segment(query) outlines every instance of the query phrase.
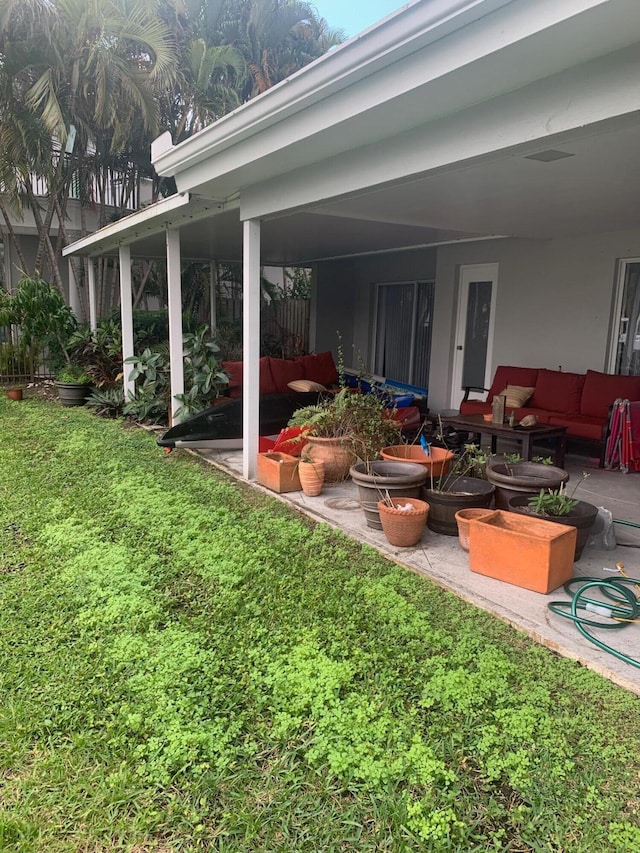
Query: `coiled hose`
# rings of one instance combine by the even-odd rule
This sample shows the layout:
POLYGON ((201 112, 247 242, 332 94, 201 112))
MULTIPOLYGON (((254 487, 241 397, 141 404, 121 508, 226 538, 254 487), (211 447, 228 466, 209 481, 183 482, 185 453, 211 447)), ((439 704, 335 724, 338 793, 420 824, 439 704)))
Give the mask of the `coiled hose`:
POLYGON ((573 598, 569 601, 550 601, 548 607, 551 611, 574 622, 578 630, 588 641, 627 664, 640 668, 640 661, 629 656, 605 643, 593 635, 587 628, 596 628, 613 630, 622 628, 633 622, 640 622, 640 601, 629 587, 634 586, 640 590, 640 581, 634 578, 622 577, 613 579, 584 577, 577 577, 564 584, 564 591, 573 598), (590 591, 599 592, 606 600, 593 598, 586 594, 590 591), (603 617, 603 621, 583 615, 582 611, 603 617))

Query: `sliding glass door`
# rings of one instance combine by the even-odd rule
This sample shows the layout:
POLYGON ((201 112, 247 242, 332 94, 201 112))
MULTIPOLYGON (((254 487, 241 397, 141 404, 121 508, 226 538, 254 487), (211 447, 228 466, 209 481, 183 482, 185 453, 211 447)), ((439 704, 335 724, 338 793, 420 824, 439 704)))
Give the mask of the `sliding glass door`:
POLYGON ((610 362, 610 368, 612 373, 627 375, 640 375, 640 260, 621 261, 618 282, 615 317, 614 321, 616 328, 610 362))
POLYGON ((402 382, 424 388, 428 388, 434 294, 435 287, 433 282, 425 281, 377 284, 375 323, 374 360, 373 372, 388 379, 402 382))

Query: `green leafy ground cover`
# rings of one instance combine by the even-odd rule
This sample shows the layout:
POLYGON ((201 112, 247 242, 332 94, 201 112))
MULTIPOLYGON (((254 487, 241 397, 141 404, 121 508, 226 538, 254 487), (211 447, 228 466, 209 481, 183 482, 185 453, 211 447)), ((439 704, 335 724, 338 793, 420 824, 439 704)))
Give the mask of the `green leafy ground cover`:
POLYGON ((313 524, 267 496, 243 486, 183 453, 165 457, 148 433, 45 401, 1 402, 0 410, 0 850, 28 853, 223 851, 635 851, 640 849, 639 781, 640 741, 638 699, 569 661, 558 658, 496 620, 322 525, 313 524))

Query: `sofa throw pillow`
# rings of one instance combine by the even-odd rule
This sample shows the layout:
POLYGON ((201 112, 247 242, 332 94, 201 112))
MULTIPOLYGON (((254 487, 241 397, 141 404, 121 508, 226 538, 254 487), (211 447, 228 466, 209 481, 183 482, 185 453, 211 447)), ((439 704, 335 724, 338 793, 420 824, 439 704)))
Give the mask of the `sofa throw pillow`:
POLYGON ((515 409, 522 408, 531 397, 534 391, 534 387, 528 387, 512 385, 508 385, 501 391, 499 396, 506 396, 505 406, 509 409, 515 409))
POLYGON ((288 387, 292 390, 298 392, 325 391, 326 387, 320 383, 309 380, 302 379, 298 380, 295 380, 288 383, 288 387))

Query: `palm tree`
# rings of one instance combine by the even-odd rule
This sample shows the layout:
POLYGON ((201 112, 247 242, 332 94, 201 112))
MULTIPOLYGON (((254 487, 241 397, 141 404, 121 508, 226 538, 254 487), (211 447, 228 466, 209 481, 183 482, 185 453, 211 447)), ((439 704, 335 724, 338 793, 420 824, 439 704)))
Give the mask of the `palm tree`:
POLYGON ((224 29, 227 39, 240 49, 246 58, 251 76, 242 93, 245 100, 263 92, 323 54, 331 47, 341 42, 344 38, 342 31, 331 29, 312 4, 298 0, 235 0, 235 17, 230 18, 224 29))
POLYGON ((177 58, 173 36, 160 15, 163 0, 0 0, 0 89, 4 96, 0 111, 0 140, 13 157, 4 161, 0 175, 6 199, 16 208, 19 200, 30 205, 40 235, 34 268, 40 270, 45 252, 51 274, 59 287, 61 282, 58 266, 60 245, 54 248, 49 235, 55 214, 64 233, 65 209, 72 185, 88 193, 90 178, 93 198, 99 202, 110 161, 132 146, 132 140, 146 148, 160 129, 159 95, 176 79, 177 58), (32 185, 32 175, 46 181, 48 201, 43 211, 32 185))

